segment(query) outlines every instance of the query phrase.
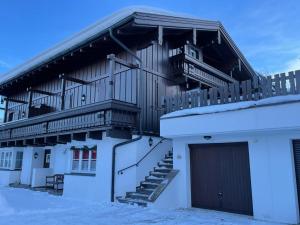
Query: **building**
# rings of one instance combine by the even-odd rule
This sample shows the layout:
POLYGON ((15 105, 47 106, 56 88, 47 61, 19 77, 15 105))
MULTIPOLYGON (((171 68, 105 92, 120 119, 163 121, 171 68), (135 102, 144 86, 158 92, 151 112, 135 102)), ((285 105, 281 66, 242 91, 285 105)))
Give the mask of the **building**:
MULTIPOLYGON (((258 77, 220 22, 209 21, 186 17, 172 13, 144 8, 134 8, 121 11, 89 27, 76 35, 7 73, 0 81, 0 93, 3 97, 4 107, 4 122, 0 127, 0 184, 6 185, 14 183, 19 183, 34 188, 46 186, 46 176, 64 175, 63 195, 73 197, 99 201, 115 201, 136 203, 142 205, 153 204, 159 207, 189 207, 187 190, 175 198, 173 192, 178 188, 189 188, 177 182, 187 182, 183 176, 188 172, 183 167, 189 165, 178 163, 188 159, 180 156, 177 141, 167 128, 162 119, 162 134, 160 130, 160 117, 167 112, 192 104, 196 106, 198 102, 190 102, 191 95, 184 99, 172 96, 186 96, 195 89, 210 94, 205 99, 212 103, 221 97, 215 90, 227 90, 228 85, 235 94, 240 91, 235 85, 241 82, 248 91, 251 80, 266 80, 258 77)), ((252 207, 245 211, 234 211, 240 213, 252 214, 252 207)), ((168 126, 176 131, 173 125, 168 126)))

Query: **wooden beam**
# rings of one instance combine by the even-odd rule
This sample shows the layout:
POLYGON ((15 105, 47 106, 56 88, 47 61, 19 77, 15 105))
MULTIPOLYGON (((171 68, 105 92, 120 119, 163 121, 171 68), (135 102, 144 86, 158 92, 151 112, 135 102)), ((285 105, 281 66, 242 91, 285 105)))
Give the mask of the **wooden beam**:
POLYGON ((41 94, 49 96, 53 96, 58 94, 46 91, 34 89, 33 90, 30 86, 28 89, 27 87, 27 92, 31 91, 32 92, 41 94))
POLYGON ((221 42, 221 33, 219 29, 218 31, 218 35, 217 40, 218 38, 218 43, 220 46, 221 42))
POLYGON ((242 67, 241 60, 239 57, 238 62, 238 66, 240 73, 242 71, 242 67))
POLYGON ((112 54, 108 56, 109 62, 109 97, 110 99, 114 99, 114 74, 115 62, 115 58, 116 58, 114 54, 112 54))
POLYGON ((25 104, 29 103, 26 101, 15 99, 9 98, 6 98, 6 100, 13 102, 25 104))
POLYGON ((129 68, 138 68, 138 65, 137 64, 129 63, 122 59, 118 58, 113 54, 111 54, 107 56, 108 61, 109 60, 113 60, 117 63, 121 65, 125 66, 129 68))
POLYGON ((86 81, 76 78, 66 76, 63 74, 58 77, 61 79, 63 79, 64 77, 65 80, 77 83, 84 85, 88 84, 90 82, 86 81))
POLYGON ((158 41, 159 45, 162 45, 163 43, 163 26, 158 26, 158 41))
POLYGON ((193 45, 197 45, 197 31, 194 27, 193 30, 193 45))

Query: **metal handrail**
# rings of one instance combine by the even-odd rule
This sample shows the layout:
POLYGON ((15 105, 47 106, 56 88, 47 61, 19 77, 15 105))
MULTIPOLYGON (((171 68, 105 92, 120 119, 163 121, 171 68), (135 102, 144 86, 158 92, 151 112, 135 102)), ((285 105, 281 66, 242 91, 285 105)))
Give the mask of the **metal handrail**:
POLYGON ((137 168, 141 162, 151 153, 154 149, 164 141, 168 139, 166 138, 162 138, 159 142, 146 153, 139 161, 129 166, 127 166, 127 167, 120 170, 119 169, 117 173, 119 174, 123 174, 124 171, 136 166, 137 168))

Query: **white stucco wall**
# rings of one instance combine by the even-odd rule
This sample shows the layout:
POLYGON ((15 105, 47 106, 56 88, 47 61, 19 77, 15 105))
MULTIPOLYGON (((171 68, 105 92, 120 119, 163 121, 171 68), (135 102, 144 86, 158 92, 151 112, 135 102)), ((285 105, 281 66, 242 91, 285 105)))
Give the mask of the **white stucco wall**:
POLYGON ((53 175, 53 169, 49 168, 33 168, 32 173, 31 187, 42 187, 46 186, 46 176, 50 176, 53 175))
POLYGON ((44 159, 44 149, 39 147, 26 147, 24 148, 23 149, 23 160, 21 176, 21 182, 22 184, 31 185, 32 173, 32 169, 35 168, 41 168, 43 167, 44 159), (38 156, 35 160, 34 155, 37 152, 38 154, 38 156))
POLYGON ((128 192, 135 191, 137 186, 139 186, 141 181, 143 181, 149 174, 157 164, 160 161, 164 158, 165 154, 172 149, 172 144, 170 140, 165 140, 156 147, 137 167, 135 166, 128 169, 123 172, 123 174, 118 174, 118 171, 132 165, 136 163, 150 151, 162 138, 156 137, 151 137, 153 140, 153 145, 149 147, 149 141, 150 136, 143 136, 141 140, 132 143, 121 147, 117 148, 116 155, 116 162, 115 185, 115 196, 124 196, 128 192))
POLYGON ((21 171, 17 170, 11 170, 13 171, 7 170, 0 170, 0 186, 8 186, 9 184, 16 183, 20 182, 20 177, 21 171))
POLYGON ((63 196, 72 198, 77 199, 89 201, 95 201, 96 199, 95 193, 99 192, 99 191, 96 185, 96 177, 94 176, 87 176, 79 175, 81 176, 73 175, 65 175, 63 196))
POLYGON ((179 188, 177 198, 174 202, 178 202, 177 207, 191 207, 190 174, 189 151, 188 144, 201 143, 248 142, 249 146, 249 154, 254 218, 264 220, 294 224, 299 222, 299 213, 296 186, 295 171, 291 143, 293 139, 300 139, 300 120, 298 116, 300 111, 300 103, 292 103, 290 104, 278 105, 228 112, 183 117, 161 120, 161 129, 162 135, 173 139, 174 169, 179 169, 181 172, 177 175, 179 180, 179 188), (209 134, 212 138, 208 141, 202 137, 209 134))

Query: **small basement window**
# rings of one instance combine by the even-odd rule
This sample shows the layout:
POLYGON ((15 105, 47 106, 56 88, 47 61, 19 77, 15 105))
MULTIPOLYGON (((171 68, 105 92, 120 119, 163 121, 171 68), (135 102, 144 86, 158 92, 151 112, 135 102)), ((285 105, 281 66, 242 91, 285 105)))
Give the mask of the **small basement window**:
POLYGON ((72 162, 71 171, 74 173, 95 173, 96 169, 97 149, 97 147, 95 146, 91 148, 89 148, 86 146, 82 148, 71 147, 72 153, 72 162))

